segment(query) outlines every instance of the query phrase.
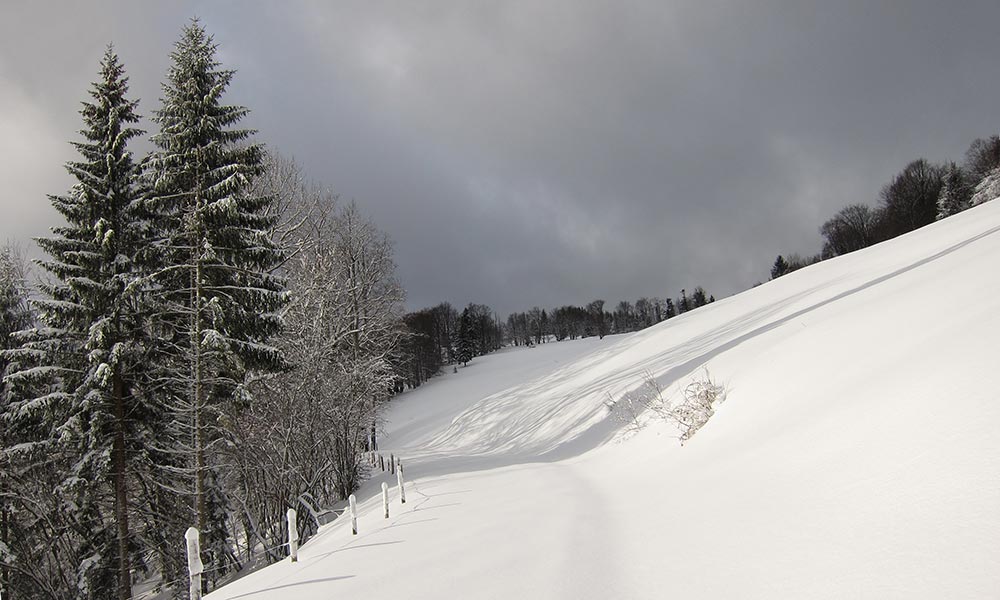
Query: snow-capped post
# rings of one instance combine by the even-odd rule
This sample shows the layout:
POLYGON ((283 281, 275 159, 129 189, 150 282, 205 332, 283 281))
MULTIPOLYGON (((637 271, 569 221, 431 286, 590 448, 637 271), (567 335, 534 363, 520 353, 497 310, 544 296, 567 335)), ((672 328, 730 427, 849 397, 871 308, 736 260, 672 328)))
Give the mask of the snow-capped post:
POLYGON ((400 464, 396 470, 397 480, 397 484, 399 491, 400 496, 401 504, 405 504, 405 492, 403 474, 402 465, 400 464))
POLYGON ((357 524, 357 515, 356 500, 355 495, 351 494, 349 497, 349 504, 351 519, 352 529, 353 535, 357 535, 358 531, 357 524))
POLYGON ((286 514, 288 527, 289 553, 290 551, 291 562, 297 562, 297 554, 299 537, 297 529, 297 515, 295 509, 289 508, 286 514))
POLYGON ((381 486, 382 492, 382 496, 384 512, 384 518, 388 519, 390 515, 389 512, 389 506, 388 485, 386 482, 382 482, 381 486))
POLYGON ((191 527, 185 532, 185 538, 187 542, 187 553, 190 582, 189 592, 190 594, 190 600, 201 600, 201 578, 204 568, 200 555, 200 537, 198 529, 191 527))

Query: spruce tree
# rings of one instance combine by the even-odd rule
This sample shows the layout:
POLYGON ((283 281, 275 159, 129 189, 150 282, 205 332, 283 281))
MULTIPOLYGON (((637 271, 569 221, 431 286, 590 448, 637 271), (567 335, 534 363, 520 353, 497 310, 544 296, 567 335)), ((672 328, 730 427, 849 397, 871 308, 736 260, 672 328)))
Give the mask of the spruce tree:
POLYGON ((245 386, 247 373, 276 371, 282 367, 280 352, 268 341, 281 329, 278 312, 287 300, 282 282, 271 274, 284 257, 269 235, 277 220, 270 209, 275 199, 251 194, 252 180, 263 172, 264 147, 249 141, 254 131, 235 127, 249 112, 247 108, 221 104, 235 71, 222 69, 216 58, 217 46, 196 20, 185 28, 173 52, 163 92, 162 106, 154 115, 160 131, 152 138, 157 149, 147 162, 154 187, 149 206, 159 230, 147 256, 152 282, 165 309, 158 315, 160 332, 166 337, 158 363, 165 366, 159 377, 166 394, 174 400, 173 409, 187 417, 177 439, 188 439, 188 486, 193 502, 194 524, 200 529, 208 561, 218 561, 226 551, 224 521, 225 497, 220 489, 208 489, 218 478, 211 471, 211 445, 222 437, 220 418, 225 407, 249 401, 245 386))
MULTIPOLYGON (((31 326, 32 316, 28 304, 28 295, 25 283, 25 269, 20 257, 12 246, 0 247, 0 450, 5 450, 17 443, 17 437, 4 420, 8 404, 12 397, 8 386, 2 378, 9 373, 8 368, 13 365, 5 352, 17 346, 16 333, 31 326)), ((16 502, 13 496, 16 478, 5 452, 0 451, 0 589, 9 594, 12 587, 12 570, 7 566, 18 557, 10 550, 13 546, 12 531, 17 528, 13 522, 15 517, 13 506, 16 502)))
POLYGON ((465 365, 474 358, 476 345, 475 327, 469 309, 465 307, 459 320, 459 335, 456 359, 465 365))
POLYGON ((665 319, 669 319, 675 317, 677 313, 673 300, 669 298, 665 299, 665 319))
POLYGON ((9 355, 22 367, 7 380, 22 389, 20 401, 12 404, 15 421, 33 421, 34 443, 45 446, 49 455, 68 458, 58 493, 77 509, 74 518, 79 537, 78 595, 96 598, 131 598, 132 555, 137 553, 130 524, 129 490, 153 422, 140 392, 143 357, 148 347, 144 325, 142 292, 133 258, 142 239, 138 182, 139 171, 127 143, 142 132, 135 128, 137 102, 128 99, 127 77, 118 58, 109 45, 101 63, 100 78, 91 88, 92 101, 82 104, 83 140, 72 143, 82 158, 65 165, 77 182, 68 194, 49 198, 67 223, 53 229, 54 236, 36 240, 49 258, 39 263, 53 278, 42 288, 46 296, 35 303, 44 327, 22 333, 23 344, 9 355))
POLYGON ((775 279, 789 272, 789 266, 782 255, 778 255, 772 267, 771 272, 771 280, 775 279))
POLYGON ((708 303, 706 291, 701 286, 697 286, 693 291, 691 299, 691 308, 697 308, 705 305, 708 303))
POLYGON ((972 190, 968 183, 966 173, 952 161, 948 167, 945 173, 941 190, 937 202, 938 211, 936 219, 941 219, 968 209, 972 190))

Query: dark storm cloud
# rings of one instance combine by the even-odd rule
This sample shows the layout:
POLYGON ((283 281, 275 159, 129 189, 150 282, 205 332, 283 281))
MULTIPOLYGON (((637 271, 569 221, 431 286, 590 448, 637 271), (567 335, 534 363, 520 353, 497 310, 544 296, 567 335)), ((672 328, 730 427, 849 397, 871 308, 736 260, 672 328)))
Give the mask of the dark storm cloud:
POLYGON ((736 292, 764 278, 776 254, 819 250, 818 225, 847 202, 875 202, 880 187, 912 158, 959 159, 970 140, 998 131, 995 25, 1000 14, 996 2, 747 2, 608 3, 556 1, 491 3, 249 3, 76 5, 44 9, 30 4, 4 6, 0 102, 1 158, 19 166, 4 201, 4 236, 38 235, 47 219, 43 197, 68 185, 58 166, 71 155, 65 142, 79 126, 75 112, 106 42, 114 39, 147 115, 154 108, 171 43, 188 17, 197 14, 217 39, 224 63, 239 70, 227 100, 247 104, 263 141, 300 161, 310 175, 356 200, 395 241, 400 274, 414 308, 441 300, 486 302, 502 310, 668 294, 700 283, 718 295, 736 292))

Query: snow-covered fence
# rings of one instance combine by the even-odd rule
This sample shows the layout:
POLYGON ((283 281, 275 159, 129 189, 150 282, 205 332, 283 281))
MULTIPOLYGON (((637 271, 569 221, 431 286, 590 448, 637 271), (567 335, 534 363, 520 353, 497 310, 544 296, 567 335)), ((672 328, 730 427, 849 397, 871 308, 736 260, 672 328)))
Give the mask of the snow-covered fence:
MULTIPOLYGON (((190 527, 185 534, 187 550, 189 590, 190 600, 201 600, 204 574, 217 571, 228 570, 229 566, 224 564, 213 565, 207 569, 202 561, 200 551, 200 534, 198 528, 190 527)), ((299 535, 297 523, 297 511, 290 507, 285 514, 287 526, 287 543, 270 548, 263 548, 266 553, 287 546, 291 562, 297 562, 298 557, 299 535)), ((348 507, 341 510, 328 509, 317 512, 307 505, 316 520, 324 514, 350 514, 352 535, 358 535, 358 511, 356 496, 352 493, 348 498, 348 507)), ((391 454, 387 470, 395 474, 401 505, 406 503, 404 473, 402 461, 391 454)), ((389 484, 383 481, 381 485, 383 512, 385 520, 390 518, 389 484)), ((385 471, 387 467, 383 455, 373 453, 371 461, 373 465, 377 464, 385 471)), ((164 586, 172 586, 180 584, 184 578, 160 584, 164 586)), ((138 597, 137 599, 148 599, 155 590, 138 597)), ((220 587, 230 581, 216 581, 214 587, 220 587)), ((0 600, 5 600, 6 596, 0 589, 0 600)))
POLYGON ((191 527, 185 532, 185 537, 187 544, 187 552, 188 566, 190 581, 189 591, 191 600, 200 600, 201 596, 202 579, 202 575, 204 568, 200 555, 200 535, 198 529, 191 527))
POLYGON ((352 494, 348 497, 351 520, 352 530, 353 536, 358 534, 357 520, 357 516, 356 499, 354 494, 352 494))
POLYGON ((405 491, 403 473, 402 462, 396 467, 397 482, 397 486, 399 491, 400 496, 401 504, 405 504, 406 501, 405 496, 405 491))
POLYGON ((297 515, 295 509, 289 508, 286 514, 288 530, 289 547, 289 551, 291 562, 297 562, 298 543, 299 539, 297 523, 297 515))

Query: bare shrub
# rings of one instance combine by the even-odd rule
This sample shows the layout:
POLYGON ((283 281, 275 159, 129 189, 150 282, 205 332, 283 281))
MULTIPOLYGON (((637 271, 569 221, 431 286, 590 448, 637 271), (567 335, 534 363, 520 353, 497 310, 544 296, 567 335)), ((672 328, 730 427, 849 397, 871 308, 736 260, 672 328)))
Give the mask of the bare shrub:
POLYGON ((629 430, 638 431, 643 425, 642 415, 649 411, 659 417, 666 417, 669 413, 669 403, 663 398, 663 390, 650 371, 644 370, 642 375, 643 381, 642 385, 623 394, 621 398, 614 400, 609 391, 607 406, 612 416, 624 424, 629 430))
POLYGON ((615 401, 609 392, 606 404, 612 417, 624 424, 632 432, 640 430, 646 422, 644 415, 672 422, 680 432, 679 438, 682 444, 692 437, 714 414, 715 406, 725 400, 726 392, 725 386, 714 381, 708 370, 704 369, 702 374, 691 381, 681 392, 681 400, 674 405, 665 397, 663 388, 650 371, 646 370, 642 373, 643 384, 627 392, 615 401))
POLYGON ((690 382, 684 389, 682 393, 682 401, 676 406, 668 410, 669 417, 681 432, 679 438, 682 444, 693 436, 714 414, 715 404, 725 401, 726 391, 724 386, 715 382, 711 377, 709 371, 705 369, 702 376, 690 382))

